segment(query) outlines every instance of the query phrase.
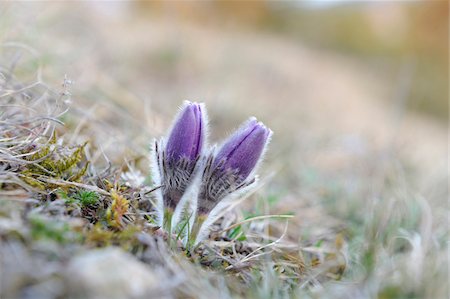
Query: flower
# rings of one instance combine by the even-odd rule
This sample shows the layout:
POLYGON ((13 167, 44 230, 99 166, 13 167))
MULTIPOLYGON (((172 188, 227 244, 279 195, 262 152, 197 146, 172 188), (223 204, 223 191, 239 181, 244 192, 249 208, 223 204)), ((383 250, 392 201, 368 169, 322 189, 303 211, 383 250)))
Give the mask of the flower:
POLYGON ((206 112, 203 104, 196 103, 186 101, 182 107, 172 126, 167 138, 167 142, 163 139, 154 143, 152 165, 152 174, 155 185, 163 186, 157 192, 158 205, 160 210, 159 223, 162 225, 164 209, 174 210, 194 177, 198 162, 205 146, 206 132, 206 112))
POLYGON ((262 158, 268 143, 273 132, 255 119, 257 118, 250 118, 223 143, 216 155, 209 158, 203 173, 202 186, 200 193, 198 205, 198 212, 204 215, 208 213, 224 198, 228 195, 252 184, 256 180, 251 175, 262 158))
POLYGON ((254 173, 263 156, 273 132, 255 118, 251 118, 246 122, 227 139, 218 150, 206 148, 206 140, 208 128, 206 110, 203 104, 185 102, 175 120, 167 137, 154 142, 151 158, 151 166, 156 207, 156 221, 159 226, 179 236, 186 244, 191 236, 195 237, 194 246, 205 239, 209 234, 211 226, 221 215, 224 210, 236 199, 240 199, 254 191, 257 182, 257 178, 254 173), (208 151, 209 155, 204 154, 208 151))
POLYGON ((167 158, 171 161, 178 161, 181 159, 185 159, 191 161, 195 160, 199 155, 203 147, 204 133, 203 127, 204 125, 204 121, 202 115, 202 108, 200 104, 187 102, 176 121, 171 131, 167 142, 166 149, 167 158))

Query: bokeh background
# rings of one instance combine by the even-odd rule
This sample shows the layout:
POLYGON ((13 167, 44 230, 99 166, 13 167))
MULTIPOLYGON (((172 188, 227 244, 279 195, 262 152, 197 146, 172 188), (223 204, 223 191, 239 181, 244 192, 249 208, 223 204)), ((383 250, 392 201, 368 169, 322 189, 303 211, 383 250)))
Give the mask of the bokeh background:
POLYGON ((289 228, 289 237, 297 241, 312 235, 319 238, 349 225, 360 225, 367 215, 365 208, 384 195, 387 189, 400 198, 398 209, 409 209, 411 198, 422 198, 429 208, 432 221, 425 229, 430 238, 445 239, 447 218, 448 114, 448 1, 305 1, 215 1, 207 2, 149 1, 145 2, 92 2, 0 3, 0 56, 3 63, 17 62, 17 74, 25 83, 40 80, 59 88, 66 74, 71 81, 72 107, 64 120, 69 130, 76 130, 72 141, 81 142, 90 138, 92 148, 102 148, 91 158, 98 163, 106 163, 103 152, 113 164, 131 162, 148 174, 148 144, 152 138, 164 134, 178 106, 185 100, 204 101, 209 109, 212 142, 218 142, 249 116, 255 116, 275 131, 261 174, 269 179, 262 194, 272 199, 269 209, 271 213, 295 212, 296 216, 289 228))

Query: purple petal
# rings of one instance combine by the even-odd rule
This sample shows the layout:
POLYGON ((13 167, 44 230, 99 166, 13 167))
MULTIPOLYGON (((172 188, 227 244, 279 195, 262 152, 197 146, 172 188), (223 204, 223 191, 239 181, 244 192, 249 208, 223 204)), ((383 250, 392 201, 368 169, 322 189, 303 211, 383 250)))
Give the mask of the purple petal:
POLYGON ((172 129, 169 136, 166 147, 166 151, 169 157, 177 160, 186 157, 191 160, 194 160, 199 154, 202 148, 204 135, 203 133, 204 127, 202 116, 201 106, 196 103, 188 103, 181 112, 172 129))
POLYGON ((256 119, 252 118, 230 137, 221 148, 218 153, 215 160, 215 165, 222 161, 224 169, 230 169, 237 170, 242 179, 247 178, 254 168, 261 157, 270 134, 270 130, 265 127, 262 123, 258 123, 256 119))

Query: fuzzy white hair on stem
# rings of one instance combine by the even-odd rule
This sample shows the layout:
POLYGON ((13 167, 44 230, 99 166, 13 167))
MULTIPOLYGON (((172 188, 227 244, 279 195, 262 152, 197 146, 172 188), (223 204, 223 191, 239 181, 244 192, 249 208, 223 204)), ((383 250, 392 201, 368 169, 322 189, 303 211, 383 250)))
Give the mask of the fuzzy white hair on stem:
MULTIPOLYGON (((155 138, 153 141, 151 146, 150 161, 151 179, 152 177, 153 186, 161 186, 163 179, 163 174, 160 167, 161 163, 160 149, 164 142, 162 137, 159 142, 155 138)), ((164 206, 162 188, 158 188, 154 193, 155 199, 155 216, 156 224, 161 227, 163 226, 164 218, 164 206)))

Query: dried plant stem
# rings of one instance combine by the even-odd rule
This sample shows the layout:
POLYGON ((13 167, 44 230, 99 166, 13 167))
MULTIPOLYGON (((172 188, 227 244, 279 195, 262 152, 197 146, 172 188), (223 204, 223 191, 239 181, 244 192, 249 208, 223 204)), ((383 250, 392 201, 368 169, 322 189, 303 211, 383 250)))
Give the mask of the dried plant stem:
POLYGON ((81 183, 67 181, 61 180, 57 180, 48 178, 44 178, 40 180, 42 180, 48 183, 49 183, 62 186, 71 186, 83 188, 87 190, 98 192, 100 194, 108 196, 110 196, 112 195, 108 192, 95 186, 85 184, 81 183))
POLYGON ((266 215, 258 216, 246 219, 242 221, 236 223, 218 232, 218 234, 222 233, 235 228, 245 223, 261 220, 268 219, 273 219, 282 218, 287 219, 292 218, 295 216, 293 215, 285 215, 279 214, 281 215, 266 215))

